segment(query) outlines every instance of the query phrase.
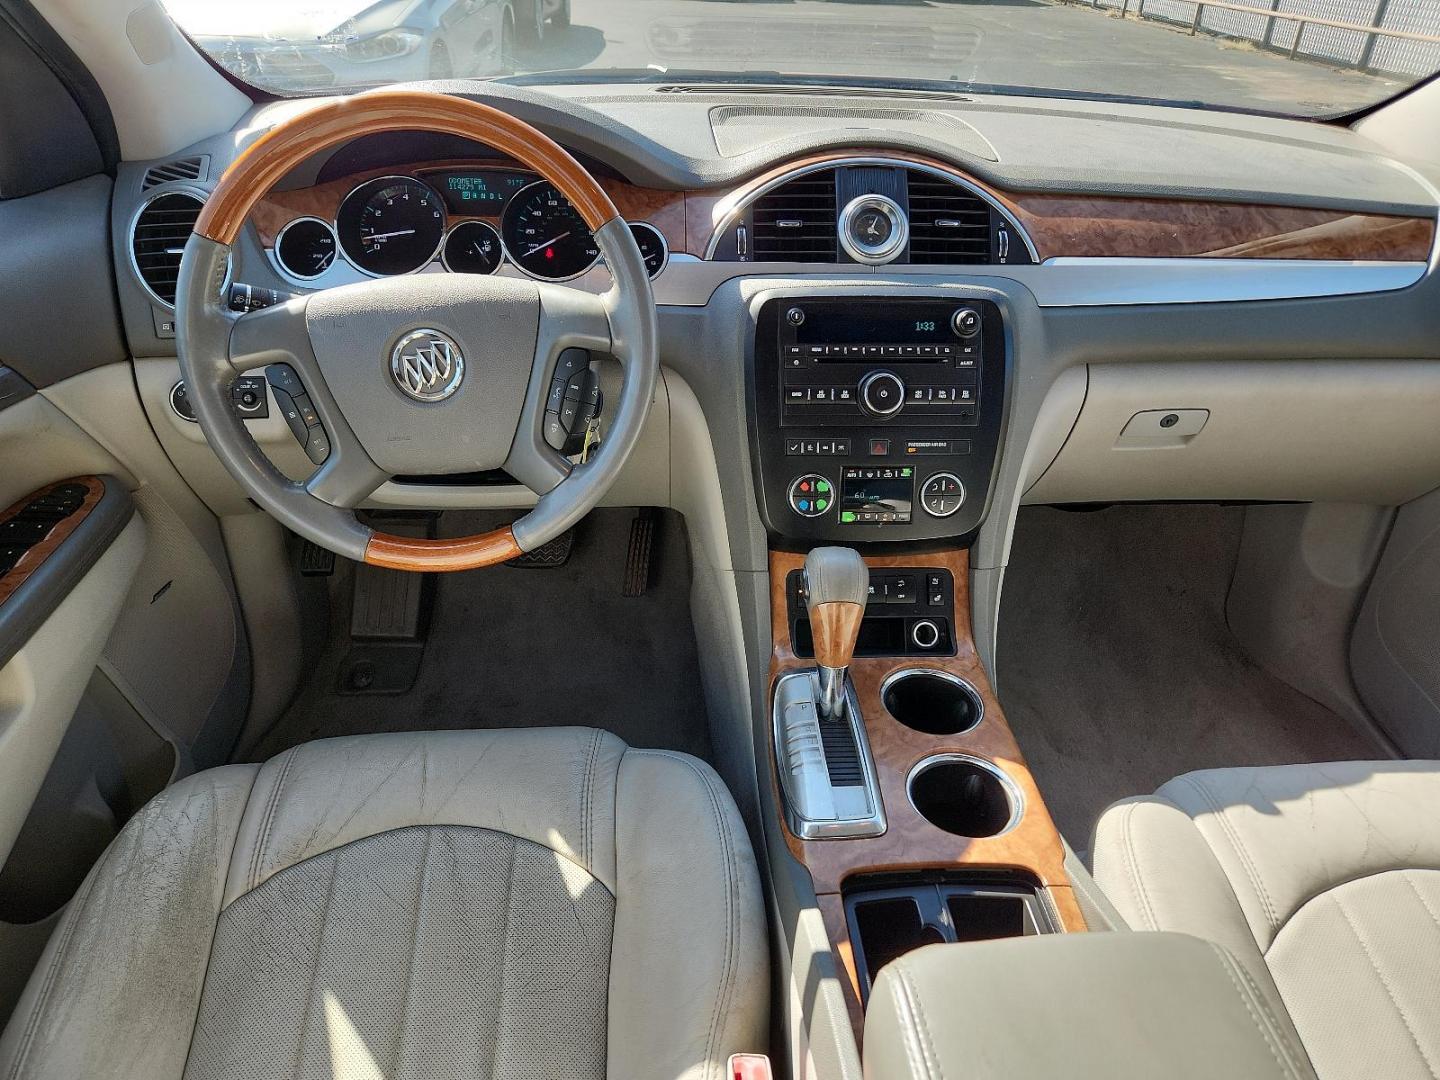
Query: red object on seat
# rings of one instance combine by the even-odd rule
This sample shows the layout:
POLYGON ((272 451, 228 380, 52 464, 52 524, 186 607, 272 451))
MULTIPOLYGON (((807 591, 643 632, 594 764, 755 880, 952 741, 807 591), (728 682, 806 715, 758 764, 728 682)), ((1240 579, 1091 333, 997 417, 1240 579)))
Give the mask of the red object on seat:
POLYGON ((773 1076, 770 1062, 768 1056, 759 1054, 735 1054, 729 1058, 729 1071, 731 1080, 772 1080, 773 1076))

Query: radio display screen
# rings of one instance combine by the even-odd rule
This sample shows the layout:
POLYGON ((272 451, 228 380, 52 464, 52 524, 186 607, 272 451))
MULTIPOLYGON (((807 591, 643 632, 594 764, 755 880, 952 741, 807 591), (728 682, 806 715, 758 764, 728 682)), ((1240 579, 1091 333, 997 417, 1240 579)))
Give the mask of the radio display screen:
POLYGON ((911 521, 914 492, 913 469, 906 467, 891 469, 868 469, 846 468, 842 477, 839 509, 841 522, 880 522, 907 523, 911 521), (876 475, 883 473, 895 474, 890 476, 876 475))
POLYGON ((931 303, 864 304, 843 311, 832 307, 816 313, 795 330, 795 344, 929 344, 952 343, 955 339, 947 320, 947 308, 931 303))

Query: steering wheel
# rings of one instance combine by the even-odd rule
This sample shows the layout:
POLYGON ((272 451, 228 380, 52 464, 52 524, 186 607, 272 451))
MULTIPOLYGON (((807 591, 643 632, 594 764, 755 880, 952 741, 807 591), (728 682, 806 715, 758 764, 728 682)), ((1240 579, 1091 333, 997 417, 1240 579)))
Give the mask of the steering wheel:
POLYGON ((185 248, 177 288, 177 342, 181 367, 199 423, 222 463, 256 502, 298 534, 344 557, 392 569, 454 571, 493 565, 537 548, 575 524, 603 497, 639 439, 658 373, 656 313, 648 274, 628 226, 594 178, 559 145, 521 120, 467 99, 420 91, 380 91, 322 106, 280 124, 241 154, 218 181, 185 248), (554 184, 593 232, 614 284, 603 296, 529 280, 458 274, 415 274, 341 286, 239 316, 229 310, 226 283, 229 253, 249 213, 280 179, 311 156, 360 136, 393 131, 438 132, 476 140, 516 159, 554 184), (392 476, 477 472, 501 468, 537 494, 538 505, 509 527, 458 539, 426 540, 378 533, 358 520, 354 511, 392 476), (566 349, 590 350, 619 360, 625 377, 599 452, 577 466, 546 442, 546 413, 557 363, 566 349), (324 463, 304 482, 290 481, 262 453, 231 404, 231 385, 240 373, 270 364, 271 382, 307 396, 319 428, 324 463))

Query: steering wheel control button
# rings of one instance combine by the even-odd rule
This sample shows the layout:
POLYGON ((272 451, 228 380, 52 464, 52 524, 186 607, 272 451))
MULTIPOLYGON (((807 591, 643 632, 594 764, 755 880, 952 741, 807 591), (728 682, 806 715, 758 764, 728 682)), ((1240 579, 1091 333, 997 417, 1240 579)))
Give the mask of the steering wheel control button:
POLYGON ((283 417, 297 441, 314 464, 321 464, 328 459, 331 450, 330 441, 310 398, 294 369, 284 363, 266 367, 265 380, 269 383, 283 417))
POLYGON ((894 373, 886 370, 871 371, 861 382, 859 389, 860 402, 865 411, 876 418, 887 418, 896 414, 904 407, 906 396, 906 387, 902 380, 894 373))
POLYGON ((449 335, 432 328, 419 328, 400 338, 391 351, 390 367, 393 380, 402 393, 416 401, 429 404, 445 400, 458 390, 464 377, 464 358, 459 346, 449 335))
POLYGON ((952 473, 938 473, 929 477, 924 483, 921 489, 920 501, 923 508, 929 515, 939 518, 949 517, 958 512, 964 502, 966 495, 964 484, 952 473))
POLYGON ((789 503, 794 512, 804 517, 815 518, 822 516, 829 511, 834 501, 834 489, 831 482, 819 474, 809 473, 796 478, 791 484, 789 490, 789 503))
POLYGON ((841 212, 838 227, 838 235, 842 248, 855 262, 871 265, 880 265, 891 262, 901 254, 909 243, 909 226, 905 211, 893 200, 880 194, 866 194, 853 199, 841 212))
POLYGON ((590 358, 587 351, 573 348, 564 351, 558 359, 548 393, 544 429, 544 439, 551 448, 569 455, 581 453, 586 430, 600 415, 603 400, 598 373, 590 368, 590 358))
POLYGON ((952 316, 951 325, 956 335, 962 338, 970 338, 979 333, 981 326, 981 320, 978 311, 972 308, 959 308, 952 316))

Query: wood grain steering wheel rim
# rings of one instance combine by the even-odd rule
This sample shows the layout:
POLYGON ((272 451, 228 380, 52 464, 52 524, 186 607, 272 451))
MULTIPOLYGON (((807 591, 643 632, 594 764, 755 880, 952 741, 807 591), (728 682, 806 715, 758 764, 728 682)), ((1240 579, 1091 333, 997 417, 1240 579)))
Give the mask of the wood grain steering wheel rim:
MULTIPOLYGON (((365 93, 311 109, 276 126, 245 150, 224 172, 198 218, 185 262, 196 264, 189 272, 182 267, 181 300, 190 301, 207 292, 212 315, 216 280, 215 251, 229 252, 253 209, 281 179, 316 154, 367 135, 405 131, 433 132, 475 140, 514 158, 552 183, 571 203, 591 230, 598 234, 614 223, 629 231, 606 192, 565 149, 527 123, 485 104, 432 92, 394 90, 365 93)), ((363 541, 363 561, 372 565, 412 571, 449 572, 495 565, 516 557, 526 549, 516 536, 515 523, 489 532, 457 539, 425 540, 369 531, 348 546, 356 550, 363 541)), ((187 378, 198 364, 187 355, 191 349, 218 343, 218 331, 204 327, 200 314, 182 311, 177 303, 181 332, 181 356, 187 378)), ((648 333, 643 320, 629 319, 630 332, 611 332, 633 350, 638 345, 650 348, 654 370, 653 300, 646 277, 642 288, 650 309, 648 333)), ((635 289, 632 270, 627 259, 606 259, 616 283, 611 295, 621 290, 622 279, 635 289)), ((251 455, 233 453, 233 443, 219 456, 254 494, 234 461, 240 457, 253 466, 251 455)), ((613 248, 617 229, 596 236, 604 253, 607 235, 613 248)), ((221 419, 198 406, 202 422, 221 419)), ((620 455, 627 454, 638 426, 620 455)), ((274 505, 262 499, 262 504, 276 513, 274 505)))

